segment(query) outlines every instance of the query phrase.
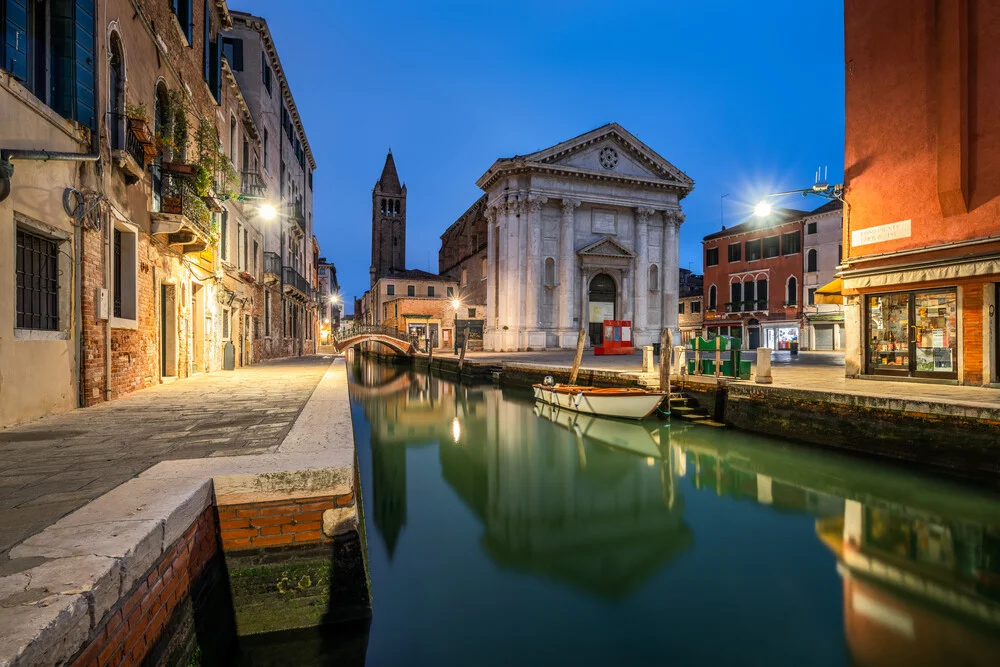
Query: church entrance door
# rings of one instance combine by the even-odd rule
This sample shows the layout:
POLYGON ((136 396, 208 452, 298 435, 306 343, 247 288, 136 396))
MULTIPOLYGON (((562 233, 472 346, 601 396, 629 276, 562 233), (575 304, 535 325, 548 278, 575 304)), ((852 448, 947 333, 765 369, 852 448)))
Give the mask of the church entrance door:
POLYGON ((598 345, 603 343, 603 321, 607 319, 612 320, 616 319, 616 309, 617 287, 612 277, 604 273, 599 273, 591 280, 589 288, 589 334, 592 345, 598 345))

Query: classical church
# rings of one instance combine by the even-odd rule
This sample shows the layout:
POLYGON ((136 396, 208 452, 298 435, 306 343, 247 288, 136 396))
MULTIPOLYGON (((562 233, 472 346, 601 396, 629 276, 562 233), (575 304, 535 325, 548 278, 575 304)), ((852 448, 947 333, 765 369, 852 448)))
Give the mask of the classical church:
POLYGON ((676 342, 680 340, 678 325, 679 229, 684 219, 680 202, 694 188, 694 181, 615 122, 548 148, 526 155, 498 159, 476 182, 486 193, 483 214, 486 220, 486 322, 483 347, 488 350, 502 351, 574 348, 580 327, 588 330, 590 346, 603 342, 603 319, 632 320, 635 345, 656 344, 663 328, 671 328, 676 342))

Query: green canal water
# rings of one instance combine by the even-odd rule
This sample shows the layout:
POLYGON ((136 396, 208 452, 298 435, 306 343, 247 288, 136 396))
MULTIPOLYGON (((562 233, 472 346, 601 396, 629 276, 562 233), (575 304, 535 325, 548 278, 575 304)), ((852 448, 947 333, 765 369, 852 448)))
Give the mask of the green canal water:
POLYGON ((637 423, 593 418, 536 406, 527 392, 461 385, 403 369, 361 361, 348 366, 373 603, 371 621, 279 631, 334 618, 344 602, 336 571, 336 547, 267 552, 220 563, 194 598, 188 623, 150 664, 191 664, 384 666, 731 665, 1000 666, 1000 496, 959 482, 933 478, 906 469, 731 430, 653 420, 637 423))
POLYGON ((988 492, 874 462, 730 430, 655 420, 636 423, 591 418, 535 406, 529 393, 456 384, 433 377, 362 361, 350 366, 352 406, 363 493, 373 604, 364 665, 1000 665, 1000 498, 988 492))

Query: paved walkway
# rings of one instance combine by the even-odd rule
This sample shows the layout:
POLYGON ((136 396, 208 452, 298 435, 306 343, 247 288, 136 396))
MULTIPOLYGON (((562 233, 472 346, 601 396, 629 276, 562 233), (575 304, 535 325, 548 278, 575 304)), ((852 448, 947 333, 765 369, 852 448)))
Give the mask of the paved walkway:
POLYGON ((330 357, 312 356, 262 363, 236 371, 205 374, 142 390, 123 398, 91 408, 80 409, 0 431, 0 576, 4 573, 7 552, 18 543, 159 462, 166 460, 265 453, 277 449, 330 364, 330 357))

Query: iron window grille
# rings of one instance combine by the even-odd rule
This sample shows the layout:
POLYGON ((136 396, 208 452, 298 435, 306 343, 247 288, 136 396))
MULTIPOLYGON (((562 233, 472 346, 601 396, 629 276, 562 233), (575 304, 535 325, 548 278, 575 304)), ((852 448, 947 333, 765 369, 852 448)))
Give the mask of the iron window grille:
POLYGON ((52 331, 58 330, 58 243, 50 239, 17 228, 16 237, 16 328, 52 331))

